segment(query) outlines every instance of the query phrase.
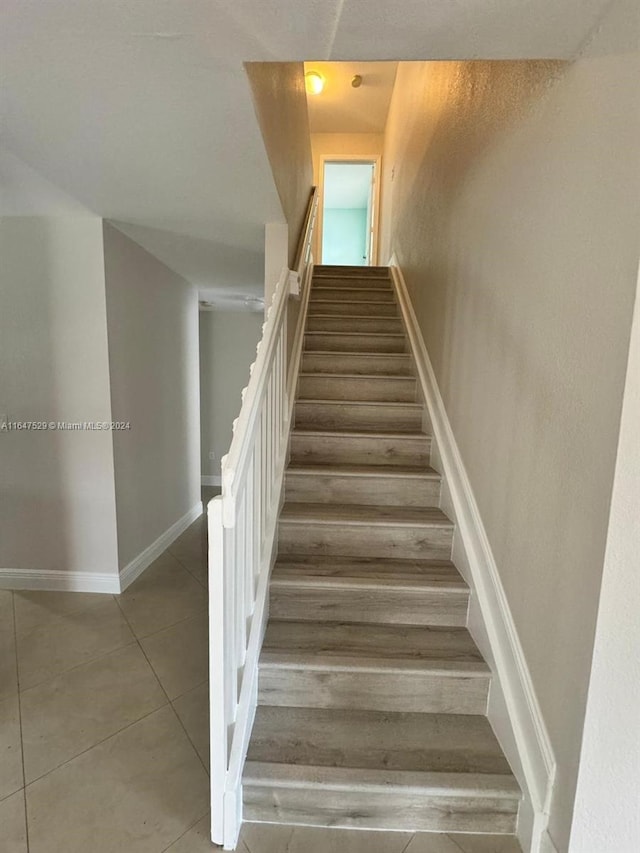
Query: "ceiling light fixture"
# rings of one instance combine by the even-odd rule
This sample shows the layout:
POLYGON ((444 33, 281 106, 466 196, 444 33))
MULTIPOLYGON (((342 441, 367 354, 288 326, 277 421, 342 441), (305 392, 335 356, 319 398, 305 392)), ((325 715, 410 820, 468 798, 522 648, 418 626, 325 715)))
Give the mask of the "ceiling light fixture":
POLYGON ((313 71, 305 72, 305 87, 308 94, 318 95, 323 91, 325 80, 323 76, 319 72, 313 71))

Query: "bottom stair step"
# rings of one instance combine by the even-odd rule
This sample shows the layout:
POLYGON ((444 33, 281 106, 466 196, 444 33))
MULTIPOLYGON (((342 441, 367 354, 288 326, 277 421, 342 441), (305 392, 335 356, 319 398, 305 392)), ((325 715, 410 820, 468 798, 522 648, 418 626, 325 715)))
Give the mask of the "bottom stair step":
POLYGON ((424 831, 514 833, 521 793, 486 719, 474 716, 389 713, 337 710, 258 707, 243 780, 244 820, 326 826, 424 831))

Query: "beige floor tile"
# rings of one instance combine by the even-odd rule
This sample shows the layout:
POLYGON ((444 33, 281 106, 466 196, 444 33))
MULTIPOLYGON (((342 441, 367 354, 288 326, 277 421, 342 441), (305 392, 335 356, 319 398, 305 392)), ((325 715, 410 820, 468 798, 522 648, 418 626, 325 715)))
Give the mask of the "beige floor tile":
POLYGON ((99 603, 81 611, 67 615, 57 614, 48 616, 40 626, 33 626, 28 632, 18 632, 18 668, 21 691, 37 685, 77 666, 88 662, 133 642, 134 638, 118 606, 112 596, 101 596, 99 603))
POLYGON ((309 827, 287 827, 265 824, 244 824, 240 838, 251 853, 318 853, 403 853, 412 836, 411 833, 364 831, 309 827))
POLYGON ((168 695, 173 700, 202 683, 208 678, 208 626, 206 613, 202 613, 140 641, 157 676, 168 695))
POLYGON ((461 853, 459 848, 446 834, 436 833, 416 833, 416 834, 404 853, 461 853))
MULTIPOLYGON (((220 848, 213 846, 210 837, 210 817, 208 813, 195 826, 190 829, 179 839, 167 849, 164 853, 213 853, 220 848)), ((244 853, 239 845, 237 853, 244 853)))
MULTIPOLYGON (((250 853, 289 853, 289 843, 293 834, 294 827, 277 825, 245 823, 242 827, 240 835, 240 841, 250 853)), ((244 852, 239 844, 239 849, 244 852)))
POLYGON ((24 784, 20 732, 20 718, 18 697, 17 695, 0 702, 0 799, 7 797, 22 788, 24 784))
POLYGON ((17 694, 17 674, 15 638, 12 625, 9 629, 0 627, 0 701, 17 694))
POLYGON ((21 790, 0 802, 0 847, 4 853, 27 853, 27 844, 24 791, 21 790))
POLYGON ((135 643, 66 673, 22 693, 21 700, 25 773, 27 784, 135 721, 166 704, 166 697, 139 646, 135 643))
POLYGON ((166 552, 151 565, 137 581, 119 597, 119 603, 137 637, 144 637, 177 623, 205 609, 207 605, 207 594, 201 585, 170 553, 166 552))
POLYGON ((203 516, 195 522, 168 548, 169 552, 202 584, 206 586, 208 573, 207 560, 207 543, 206 524, 203 516))
POLYGON ((13 592, 2 590, 0 594, 0 701, 17 694, 17 674, 15 644, 15 635, 13 609, 13 592))
POLYGON ((42 778, 27 788, 27 806, 30 853, 159 853, 180 837, 207 812, 209 795, 207 775, 170 706, 166 706, 42 778))
POLYGON ((71 592, 21 591, 15 591, 15 603, 17 630, 19 634, 30 632, 35 628, 42 628, 50 621, 56 621, 57 617, 75 614, 111 599, 111 595, 71 592))
POLYGON ((494 835, 449 834, 449 837, 453 840, 463 853, 522 853, 520 845, 516 838, 512 836, 494 835))
POLYGON ((187 733, 206 767, 209 768, 209 683, 205 682, 174 701, 174 708, 184 726, 187 733))

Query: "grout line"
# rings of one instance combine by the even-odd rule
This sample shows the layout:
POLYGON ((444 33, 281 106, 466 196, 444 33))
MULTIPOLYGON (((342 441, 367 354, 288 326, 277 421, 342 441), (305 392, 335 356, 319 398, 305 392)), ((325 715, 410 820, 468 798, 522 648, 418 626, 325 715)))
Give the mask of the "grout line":
POLYGON ((29 829, 27 809, 26 784, 24 756, 24 744, 22 722, 22 704, 20 686, 20 674, 18 662, 18 650, 17 627, 15 599, 15 593, 12 592, 12 610, 13 616, 14 648, 17 696, 19 717, 19 729, 22 771, 24 814, 27 853, 29 853, 29 829))
POLYGON ((185 565, 179 557, 172 553, 172 555, 185 571, 187 571, 192 578, 201 586, 206 590, 208 590, 206 585, 195 573, 191 571, 187 565, 185 565))
POLYGON ((465 852, 449 834, 447 832, 446 837, 446 838, 454 844, 461 852, 461 853, 465 853, 465 852))
POLYGON ((80 663, 76 664, 68 669, 62 670, 50 677, 29 686, 20 691, 23 694, 47 684, 57 679, 81 668, 102 660, 107 657, 133 645, 136 643, 135 634, 132 639, 123 645, 115 647, 106 652, 100 654, 95 657, 85 660, 80 663))
MULTIPOLYGON (((210 810, 209 809, 202 815, 192 824, 166 847, 162 849, 159 853, 165 853, 175 844, 181 839, 189 832, 202 820, 206 817, 210 810)), ((219 849, 217 845, 212 845, 212 851, 219 849)), ((206 837, 210 840, 209 836, 206 837)))
POLYGON ((171 702, 167 702, 141 716, 141 717, 123 726, 119 729, 106 736, 77 754, 72 756, 29 782, 25 787, 25 789, 65 766, 81 756, 89 752, 96 747, 104 743, 161 710, 167 708, 171 702))
POLYGON ((414 840, 416 836, 416 833, 413 833, 405 846, 402 850, 401 853, 406 853, 411 844, 414 840))
POLYGON ((122 614, 127 622, 134 635, 136 642, 144 641, 161 633, 176 627, 203 614, 208 612, 208 600, 206 600, 202 607, 202 608, 176 622, 153 631, 151 633, 138 636, 133 630, 124 612, 121 607, 122 614))
MULTIPOLYGON (((157 681, 160 688, 164 694, 171 709, 179 724, 192 747, 208 778, 210 778, 209 772, 184 725, 173 704, 173 701, 169 696, 142 645, 139 639, 137 641, 139 648, 157 681)), ((122 610, 120 604, 117 600, 116 603, 120 609, 125 620, 131 629, 131 627, 126 616, 122 610)), ((190 691, 185 691, 184 695, 190 691)))

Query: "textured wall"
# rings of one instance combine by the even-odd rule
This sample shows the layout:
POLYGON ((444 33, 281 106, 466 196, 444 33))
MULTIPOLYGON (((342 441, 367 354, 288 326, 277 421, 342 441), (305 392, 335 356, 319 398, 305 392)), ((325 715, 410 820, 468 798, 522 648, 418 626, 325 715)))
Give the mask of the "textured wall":
POLYGON ((398 252, 453 429, 477 499, 558 760, 558 775, 550 826, 559 851, 567 850, 601 578, 637 265, 640 222, 638 155, 637 53, 615 53, 610 28, 616 21, 608 21, 582 57, 571 65, 542 62, 413 63, 400 65, 387 128, 383 212, 387 226, 382 246, 398 252))
POLYGON ((253 92, 255 107, 284 214, 289 227, 289 263, 293 264, 299 239, 308 205, 313 179, 313 171, 303 63, 246 63, 246 69, 253 92))

